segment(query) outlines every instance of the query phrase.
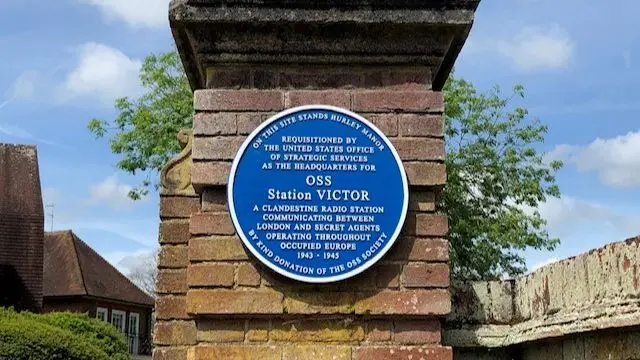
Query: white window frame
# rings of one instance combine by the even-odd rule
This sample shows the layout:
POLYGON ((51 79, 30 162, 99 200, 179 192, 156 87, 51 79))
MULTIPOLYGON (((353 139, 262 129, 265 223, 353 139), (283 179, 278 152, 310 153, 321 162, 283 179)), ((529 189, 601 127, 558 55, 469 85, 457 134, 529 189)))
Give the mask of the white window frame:
POLYGON ((113 321, 114 315, 122 315, 122 318, 121 327, 119 328, 116 327, 120 332, 124 333, 126 329, 127 321, 127 319, 126 312, 118 310, 112 310, 111 313, 111 324, 115 327, 115 325, 113 321))
POLYGON ((140 313, 130 312, 129 315, 128 325, 129 345, 129 350, 131 354, 137 355, 139 350, 139 344, 140 324, 140 313), (135 318, 136 320, 136 329, 131 329, 131 320, 135 318))
POLYGON ((102 320, 103 321, 107 323, 109 323, 109 312, 107 308, 97 307, 96 312, 96 319, 102 320), (104 314, 104 318, 102 318, 101 319, 100 314, 104 314))

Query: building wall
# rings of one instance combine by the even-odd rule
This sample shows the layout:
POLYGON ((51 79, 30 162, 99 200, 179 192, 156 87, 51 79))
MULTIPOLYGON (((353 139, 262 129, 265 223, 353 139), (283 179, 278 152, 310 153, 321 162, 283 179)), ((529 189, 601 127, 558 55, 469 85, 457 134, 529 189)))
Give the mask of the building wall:
POLYGON ((505 349, 467 348, 455 348, 454 353, 454 360, 587 360, 640 360, 640 330, 636 328, 630 328, 611 331, 596 331, 584 334, 572 335, 514 346, 505 349))
POLYGON ((0 289, 0 306, 39 312, 42 307, 43 283, 43 259, 44 219, 36 148, 32 146, 0 144, 0 278, 2 282, 0 289))
MULTIPOLYGON (((188 351, 191 359, 352 359, 362 360, 419 358, 428 353, 431 360, 451 358, 451 349, 441 346, 440 318, 450 311, 447 218, 434 212, 436 193, 445 182, 443 127, 443 94, 428 90, 428 84, 410 82, 403 87, 375 82, 381 79, 429 79, 404 68, 399 74, 388 68, 384 77, 359 76, 358 90, 243 90, 213 89, 196 91, 193 139, 185 131, 181 136, 186 148, 164 171, 161 201, 160 253, 154 359, 186 359, 188 351), (404 162, 410 184, 410 211, 402 234, 391 253, 375 266, 353 279, 334 284, 311 286, 288 280, 263 267, 243 246, 233 227, 227 207, 226 188, 231 162, 246 136, 262 122, 279 110, 314 102, 338 106, 356 111, 372 121, 392 140, 404 162), (366 83, 376 83, 376 90, 366 88, 366 83)), ((324 73, 298 79, 311 87, 322 79, 324 73)), ((219 88, 225 86, 223 78, 208 81, 219 88)), ((254 86, 264 88, 272 84, 262 72, 264 82, 254 86)))
POLYGON ((128 336, 131 332, 129 328, 129 318, 131 313, 135 313, 139 314, 139 324, 140 351, 150 351, 152 338, 151 327, 152 308, 133 304, 123 304, 119 302, 113 302, 88 298, 80 297, 52 298, 45 297, 44 300, 43 312, 63 312, 86 313, 91 317, 96 317, 98 307, 103 308, 108 310, 107 317, 107 322, 111 322, 111 317, 113 310, 118 310, 126 313, 125 324, 125 332, 128 336))
POLYGON ((640 359, 638 326, 640 326, 640 288, 638 284, 638 267, 640 263, 640 237, 606 246, 544 267, 528 275, 511 280, 467 283, 456 283, 453 288, 453 308, 444 325, 444 342, 456 348, 456 359, 545 359, 551 357, 561 359, 640 359))

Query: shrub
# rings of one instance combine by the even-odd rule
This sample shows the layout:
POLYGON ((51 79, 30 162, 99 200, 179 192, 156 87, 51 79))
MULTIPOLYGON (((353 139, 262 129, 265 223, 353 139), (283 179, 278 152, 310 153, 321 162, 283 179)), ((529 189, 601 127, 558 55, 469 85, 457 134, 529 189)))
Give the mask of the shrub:
POLYGON ((7 360, 124 360, 128 359, 127 348, 124 338, 115 328, 85 315, 66 313, 56 313, 41 315, 26 313, 17 313, 12 310, 0 309, 0 360, 7 360))

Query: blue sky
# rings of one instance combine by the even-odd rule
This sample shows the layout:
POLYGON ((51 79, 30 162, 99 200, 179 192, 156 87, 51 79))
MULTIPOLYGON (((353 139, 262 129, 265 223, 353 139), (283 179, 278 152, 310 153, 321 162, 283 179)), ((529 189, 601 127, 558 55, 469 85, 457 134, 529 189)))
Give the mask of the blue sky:
MULTIPOLYGON (((471 36, 456 65, 456 75, 465 77, 483 90, 499 83, 506 91, 515 84, 524 84, 528 94, 521 103, 551 128, 546 141, 540 148, 554 157, 564 159, 568 165, 557 175, 563 198, 550 200, 538 209, 549 220, 548 231, 562 239, 562 245, 553 253, 530 251, 526 254, 530 266, 534 267, 554 259, 560 259, 640 233, 640 104, 637 87, 640 76, 637 62, 640 57, 640 30, 635 26, 640 5, 631 0, 613 0, 604 2, 573 0, 483 0, 471 36)), ((71 228, 99 252, 125 272, 156 247, 158 222, 158 195, 153 193, 144 201, 133 203, 125 196, 137 179, 117 171, 114 165, 118 158, 110 153, 106 140, 95 140, 86 129, 87 121, 94 117, 110 119, 114 117, 113 100, 116 96, 141 94, 136 75, 142 58, 149 53, 171 50, 173 43, 166 18, 168 0, 63 0, 52 2, 29 0, 0 0, 0 48, 5 49, 0 56, 0 142, 35 143, 38 147, 45 203, 55 203, 53 228, 57 230, 71 228)))

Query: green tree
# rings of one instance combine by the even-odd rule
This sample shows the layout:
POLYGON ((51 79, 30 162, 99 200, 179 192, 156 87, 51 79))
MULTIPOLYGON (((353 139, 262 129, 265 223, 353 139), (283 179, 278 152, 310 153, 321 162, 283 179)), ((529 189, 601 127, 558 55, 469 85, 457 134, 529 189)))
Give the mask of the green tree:
POLYGON ((128 195, 133 199, 139 199, 147 194, 150 186, 157 186, 157 181, 152 180, 172 156, 181 149, 175 135, 183 128, 190 128, 192 124, 193 106, 192 93, 178 54, 174 51, 158 55, 151 55, 145 58, 140 71, 141 84, 146 89, 146 93, 137 99, 131 99, 127 97, 120 98, 115 101, 115 106, 119 113, 113 121, 107 121, 100 119, 92 119, 88 125, 89 130, 98 138, 109 135, 109 144, 112 152, 122 156, 116 165, 119 169, 132 174, 144 173, 146 177, 139 186, 133 189, 128 195))
MULTIPOLYGON (((512 106, 513 99, 524 97, 524 89, 518 85, 510 96, 504 96, 497 87, 485 93, 478 92, 472 84, 462 79, 451 77, 444 88, 447 105, 445 111, 448 183, 439 200, 439 208, 449 216, 450 226, 451 260, 455 277, 462 279, 484 279, 523 273, 526 269, 522 251, 528 248, 551 250, 559 243, 545 231, 545 222, 535 209, 550 196, 559 197, 554 174, 563 165, 558 162, 546 163, 535 145, 543 142, 548 128, 536 120, 529 119, 526 109, 512 106)), ((192 124, 192 94, 177 53, 171 52, 159 55, 151 55, 145 59, 140 76, 147 93, 138 99, 121 98, 115 102, 119 115, 112 121, 94 119, 89 122, 89 130, 98 137, 108 136, 111 150, 122 157, 117 165, 121 170, 134 174, 145 171, 148 177, 129 194, 134 200, 146 195, 150 186, 157 186, 157 174, 165 163, 180 149, 175 135, 181 128, 190 128, 192 124)))
POLYGON ((470 82, 452 77, 445 86, 444 91, 446 103, 445 116, 445 132, 447 148, 446 160, 448 181, 439 201, 439 208, 449 216, 452 270, 458 279, 491 279, 506 274, 511 276, 524 273, 527 269, 521 252, 527 248, 553 250, 560 240, 551 238, 545 228, 545 221, 537 210, 538 205, 550 197, 559 197, 560 193, 555 181, 555 172, 563 166, 558 160, 547 164, 534 145, 543 142, 548 129, 536 119, 529 119, 527 110, 521 107, 511 107, 512 100, 524 97, 524 89, 517 85, 510 96, 503 96, 498 86, 486 93, 479 93, 470 82))

